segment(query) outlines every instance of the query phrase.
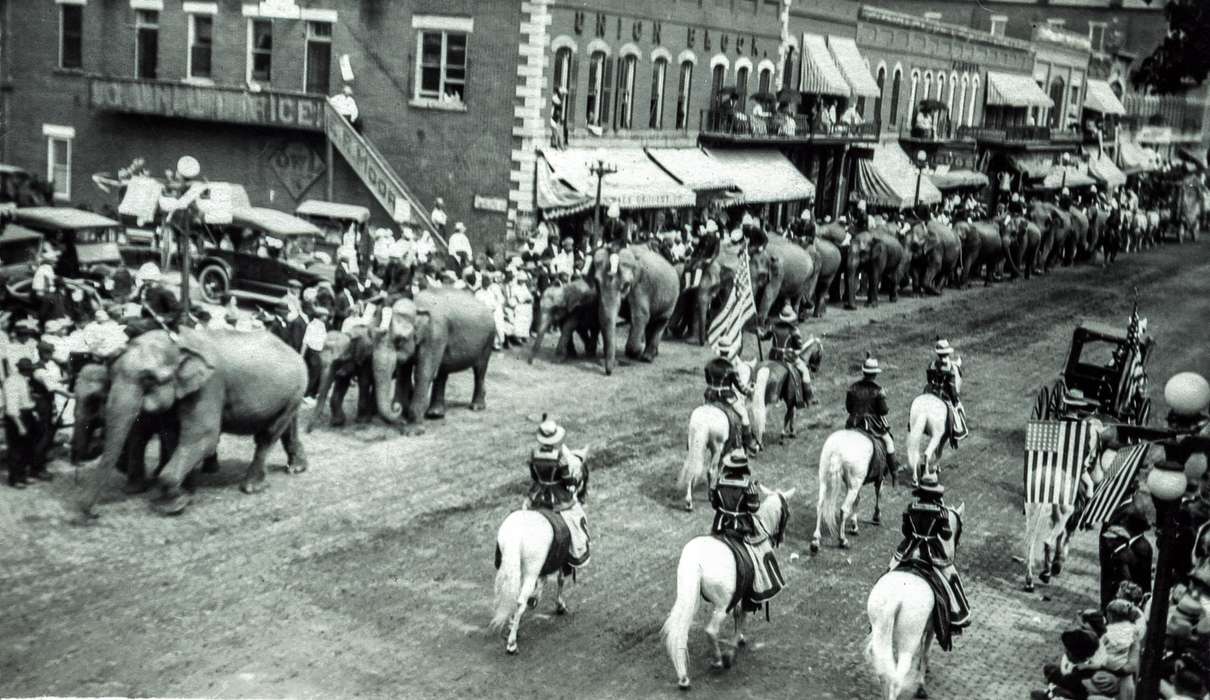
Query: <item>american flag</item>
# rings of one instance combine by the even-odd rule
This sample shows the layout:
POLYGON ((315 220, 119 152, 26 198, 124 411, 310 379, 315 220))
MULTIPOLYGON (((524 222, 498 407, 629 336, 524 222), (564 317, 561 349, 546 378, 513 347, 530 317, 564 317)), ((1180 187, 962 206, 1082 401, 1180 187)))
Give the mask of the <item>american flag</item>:
POLYGON ((1150 447, 1150 443, 1141 443, 1118 451, 1104 479, 1098 486, 1084 509, 1078 524, 1079 529, 1085 529, 1106 522, 1115 509, 1133 493, 1136 485, 1135 480, 1140 466, 1150 447))
POLYGON ((743 248, 738 252, 735 282, 724 308, 713 320, 708 331, 707 344, 719 351, 729 359, 738 356, 742 348, 742 337, 743 325, 757 314, 753 293, 747 249, 743 248))
POLYGON ((1090 427, 1087 421, 1063 421, 1031 421, 1027 424, 1024 469, 1025 502, 1064 505, 1073 505, 1079 484, 1081 472, 1087 456, 1090 427))

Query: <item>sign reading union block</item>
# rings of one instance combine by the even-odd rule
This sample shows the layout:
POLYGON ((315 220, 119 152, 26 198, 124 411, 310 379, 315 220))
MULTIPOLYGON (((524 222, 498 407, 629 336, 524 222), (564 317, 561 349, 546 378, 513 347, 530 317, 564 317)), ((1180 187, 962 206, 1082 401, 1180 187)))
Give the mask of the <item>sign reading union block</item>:
POLYGON ((96 78, 90 83, 90 104, 94 109, 108 110, 210 121, 229 122, 318 131, 324 127, 324 97, 299 95, 267 91, 256 93, 238 89, 190 85, 182 83, 96 78))

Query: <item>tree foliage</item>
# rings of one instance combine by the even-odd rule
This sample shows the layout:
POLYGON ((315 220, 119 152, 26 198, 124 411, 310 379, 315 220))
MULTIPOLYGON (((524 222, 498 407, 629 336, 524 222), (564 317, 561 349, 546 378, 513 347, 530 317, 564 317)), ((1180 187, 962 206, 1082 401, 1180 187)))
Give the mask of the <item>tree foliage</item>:
MULTIPOLYGON (((1150 87, 1156 92, 1162 94, 1178 93, 1200 85, 1210 73, 1210 0, 1168 0, 1164 10, 1170 26, 1166 36, 1152 54, 1144 58, 1132 75, 1132 82, 1138 87, 1150 87)), ((1156 0, 1146 0, 1150 4, 1156 0)))

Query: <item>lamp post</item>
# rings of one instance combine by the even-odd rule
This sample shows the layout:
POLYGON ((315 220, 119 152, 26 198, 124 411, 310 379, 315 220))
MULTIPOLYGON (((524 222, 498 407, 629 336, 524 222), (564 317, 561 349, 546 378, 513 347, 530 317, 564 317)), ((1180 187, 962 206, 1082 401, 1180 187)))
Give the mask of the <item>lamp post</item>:
POLYGON ((1165 643, 1170 593, 1176 563, 1173 559, 1174 552, 1175 526, 1174 517, 1181 497, 1185 491, 1187 480, 1183 465, 1173 462, 1166 461, 1157 464, 1152 468, 1147 478, 1147 484, 1157 513, 1157 535, 1158 553, 1156 573, 1152 593, 1151 608, 1141 655, 1137 700, 1159 700, 1160 669, 1165 643))
POLYGON ((602 149, 598 149, 594 156, 594 162, 589 169, 591 174, 597 178, 594 218, 597 235, 601 236, 601 213, 602 185, 604 177, 617 172, 617 167, 614 165, 605 161, 605 154, 602 149))
MULTIPOLYGON (((188 198, 182 195, 182 199, 189 199, 185 209, 182 213, 184 219, 181 226, 178 241, 178 247, 181 257, 181 319, 188 319, 190 312, 190 287, 191 261, 190 250, 191 238, 190 234, 193 214, 196 210, 194 203, 195 198, 188 198)), ((190 189, 191 181, 200 176, 201 168, 196 158, 187 155, 181 157, 177 163, 177 174, 186 184, 186 194, 190 189)))
POLYGON ((914 202, 913 207, 918 207, 919 203, 921 183, 924 168, 927 164, 927 153, 923 150, 919 150, 916 155, 916 163, 918 171, 915 188, 914 202))
POLYGON ((1070 155, 1067 153, 1063 153, 1060 158, 1062 170, 1062 180, 1061 191, 1066 188, 1067 173, 1070 160, 1070 155))

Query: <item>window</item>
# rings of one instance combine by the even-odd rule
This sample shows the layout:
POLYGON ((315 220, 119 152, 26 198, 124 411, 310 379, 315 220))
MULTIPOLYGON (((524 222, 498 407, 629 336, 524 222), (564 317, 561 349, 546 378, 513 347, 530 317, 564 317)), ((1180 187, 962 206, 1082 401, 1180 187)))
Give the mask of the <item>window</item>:
POLYGON ((1089 36, 1093 52, 1100 52, 1104 51, 1104 42, 1107 23, 1101 22, 1089 22, 1089 36))
POLYGON ((921 77, 919 71, 912 71, 911 76, 911 88, 909 100, 909 108, 908 112, 909 126, 911 125, 916 113, 916 100, 918 93, 920 78, 921 77))
POLYGON ((54 198, 58 200, 70 200, 71 184, 71 147, 75 134, 75 129, 71 127, 43 124, 43 134, 47 140, 47 178, 52 182, 54 198))
POLYGON ((924 12, 923 16, 925 20, 936 21, 941 21, 943 16, 941 12, 924 12))
POLYGON ((963 74, 961 81, 961 86, 958 99, 956 111, 954 111, 957 126, 961 126, 967 123, 964 119, 967 94, 969 87, 969 75, 963 74))
POLYGON ((681 63, 678 85, 678 94, 676 124, 676 129, 687 129, 689 120, 689 104, 691 97, 692 80, 694 65, 692 61, 686 60, 681 63))
POLYGON ((65 69, 82 69, 82 22, 83 6, 63 4, 59 6, 60 12, 60 40, 59 67, 65 69))
POLYGON ((1005 37, 1008 18, 1004 15, 992 15, 990 19, 990 35, 1005 37))
POLYGON ((573 50, 567 46, 559 48, 556 52, 553 75, 554 79, 552 90, 552 95, 562 90, 563 94, 561 101, 562 105, 560 113, 562 124, 569 124, 572 116, 576 93, 575 79, 577 66, 573 50))
POLYGON ((931 98, 931 92, 933 80, 932 72, 926 72, 924 75, 923 90, 920 96, 921 101, 926 100, 931 98))
POLYGON ((880 124, 882 120, 882 112, 885 94, 886 70, 886 66, 880 66, 877 71, 876 82, 879 94, 874 103, 874 120, 880 124))
POLYGON ((794 46, 788 46, 786 52, 786 56, 783 68, 782 84, 786 89, 798 84, 793 79, 793 72, 796 56, 794 46))
POLYGON ((717 106, 717 102, 719 93, 723 87, 726 71, 726 66, 720 63, 713 66, 712 70, 711 91, 711 102, 713 106, 717 106))
MULTIPOLYGON (((1080 85, 1072 84, 1070 92, 1070 100, 1068 104, 1068 113, 1076 112, 1070 116, 1070 118, 1074 118, 1078 125, 1078 113, 1080 105, 1080 85)), ((1060 127, 1066 127, 1067 123, 1062 123, 1060 127)))
POLYGON ((745 105, 748 94, 748 87, 750 72, 750 67, 744 66, 738 69, 736 75, 736 88, 738 95, 738 100, 740 105, 745 105))
POLYGON ((157 78, 159 13, 151 10, 138 10, 136 14, 136 77, 153 80, 157 78))
POLYGON ((418 52, 416 90, 416 98, 464 103, 466 99, 465 90, 467 50, 467 34, 447 31, 420 31, 417 38, 418 52))
POLYGON ((649 120, 649 129, 662 129, 663 113, 663 103, 668 60, 661 57, 656 60, 653 66, 651 92, 651 98, 649 120))
POLYGON ((304 69, 304 92, 319 94, 328 94, 331 68, 332 34, 332 24, 328 22, 308 21, 306 29, 306 47, 304 69))
POLYGON ((766 67, 761 69, 759 74, 758 89, 759 92, 771 92, 772 76, 772 70, 766 67))
POLYGON ((608 104, 607 87, 610 76, 606 73, 611 62, 603 51, 598 51, 593 53, 590 59, 587 99, 586 100, 586 123, 591 126, 601 126, 607 118, 608 112, 608 104))
POLYGON ((979 76, 974 76, 971 82, 971 91, 967 107, 967 112, 966 123, 972 126, 976 125, 974 120, 975 108, 977 103, 980 85, 979 76))
POLYGON ((247 73, 246 78, 249 82, 256 81, 267 83, 271 81, 271 70, 273 39, 273 25, 271 20, 257 19, 250 19, 248 27, 248 42, 247 73))
POLYGON ((1066 92, 1065 87, 1065 81, 1060 77, 1056 77, 1051 84, 1049 92, 1049 96, 1054 104, 1050 112, 1049 125, 1053 128, 1057 128, 1062 126, 1061 119, 1062 121, 1064 98, 1066 92))
POLYGON ((898 117, 900 98, 902 71, 897 67, 893 73, 892 86, 892 92, 890 108, 890 122, 891 126, 895 126, 898 122, 898 117))
POLYGON ((939 74, 936 79, 936 88, 935 99, 942 102, 945 98, 946 76, 943 74, 939 74))
POLYGON ((187 77, 195 79, 212 79, 213 23, 213 17, 208 15, 190 14, 188 18, 188 39, 189 49, 187 59, 187 77))
POLYGON ((622 60, 621 66, 618 77, 617 96, 617 106, 615 110, 615 127, 621 129, 630 129, 633 121, 633 100, 637 69, 637 57, 633 55, 626 55, 622 60))

